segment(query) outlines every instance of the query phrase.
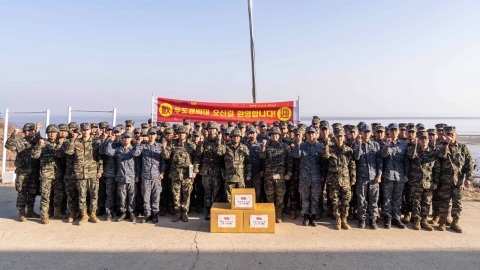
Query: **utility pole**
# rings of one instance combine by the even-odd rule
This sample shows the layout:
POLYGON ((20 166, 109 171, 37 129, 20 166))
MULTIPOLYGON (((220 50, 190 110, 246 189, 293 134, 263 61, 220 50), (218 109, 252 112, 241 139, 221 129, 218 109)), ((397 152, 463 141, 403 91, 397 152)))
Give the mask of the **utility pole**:
POLYGON ((248 2, 249 23, 250 31, 250 44, 251 56, 252 76, 252 91, 253 103, 256 103, 256 81, 255 60, 255 56, 254 39, 253 30, 252 9, 252 0, 247 0, 248 2))

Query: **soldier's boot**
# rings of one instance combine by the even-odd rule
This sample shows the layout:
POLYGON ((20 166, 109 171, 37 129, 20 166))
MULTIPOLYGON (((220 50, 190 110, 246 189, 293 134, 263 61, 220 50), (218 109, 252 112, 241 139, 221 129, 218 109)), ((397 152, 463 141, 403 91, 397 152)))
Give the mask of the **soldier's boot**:
POLYGON ((126 216, 126 212, 120 212, 120 216, 118 217, 116 221, 118 222, 121 221, 125 220, 126 216))
POLYGON ((295 210, 291 210, 290 215, 290 219, 295 220, 297 216, 296 215, 296 211, 295 210))
MULTIPOLYGON (((417 220, 413 220, 413 229, 418 230, 420 230, 422 226, 421 227, 420 220, 416 219, 417 220)), ((423 220, 422 221, 423 223, 423 220)))
POLYGON ((291 211, 288 207, 285 206, 283 210, 284 213, 288 215, 290 215, 291 211))
POLYGON ((323 214, 323 209, 318 209, 318 211, 316 215, 316 220, 320 220, 323 214))
POLYGON ((408 213, 406 214, 405 214, 403 219, 403 223, 407 224, 410 223, 411 219, 411 215, 412 214, 408 213))
POLYGON ((425 218, 423 219, 422 219, 420 223, 421 227, 427 230, 428 231, 433 231, 433 227, 429 224, 427 219, 425 218))
POLYGON ((182 217, 182 213, 181 212, 177 212, 173 219, 171 220, 174 222, 178 222, 181 218, 182 217))
POLYGON ((391 217, 385 217, 384 220, 384 228, 389 229, 391 228, 391 217))
POLYGON ((105 221, 111 221, 112 220, 112 216, 111 213, 106 213, 106 216, 105 221))
POLYGON ((152 216, 145 214, 143 218, 141 219, 141 223, 146 223, 153 218, 152 217, 152 216))
POLYGON ((347 219, 345 216, 341 218, 341 227, 346 230, 352 229, 351 228, 348 223, 347 220, 347 219))
POLYGON ((47 212, 43 212, 41 213, 42 215, 42 223, 44 224, 48 224, 49 222, 49 213, 47 212))
POLYGON ((440 218, 439 223, 439 225, 438 230, 441 231, 445 231, 446 229, 446 218, 440 218))
POLYGON ((61 208, 59 207, 55 207, 55 209, 54 213, 53 218, 60 219, 64 219, 67 217, 61 213, 61 208))
POLYGON ((76 212, 72 211, 69 213, 69 217, 68 218, 67 223, 73 223, 73 220, 74 222, 76 216, 76 212))
POLYGON ((19 221, 22 222, 26 222, 27 220, 25 212, 25 210, 26 209, 22 208, 20 209, 19 210, 19 221))
POLYGON ((447 226, 451 226, 452 222, 452 219, 449 217, 447 217, 446 220, 446 224, 447 226))
POLYGON ((303 226, 308 226, 309 224, 310 219, 310 215, 306 214, 304 214, 303 226))
POLYGON ((89 222, 95 223, 99 223, 100 221, 97 216, 96 213, 96 211, 92 211, 92 213, 91 213, 89 218, 89 222))
POLYGON ((152 223, 156 224, 157 222, 158 224, 158 212, 154 211, 152 213, 152 223))
POLYGON ((355 208, 351 207, 350 206, 347 219, 349 220, 353 220, 354 218, 354 209, 355 208))
POLYGON ((440 219, 440 216, 438 215, 433 215, 433 218, 430 222, 430 223, 435 225, 439 223, 440 219))
POLYGON ((82 215, 81 219, 78 224, 81 225, 82 225, 88 222, 88 217, 87 210, 82 210, 81 213, 82 211, 82 215))
POLYGON ((27 211, 25 215, 25 217, 30 218, 40 218, 40 215, 35 212, 33 207, 27 207, 27 211))
POLYGON ((167 208, 162 206, 160 209, 159 214, 161 216, 165 216, 167 212, 167 208))
POLYGON ((371 229, 376 230, 377 228, 377 224, 375 219, 370 219, 369 224, 371 229))
POLYGON ((172 206, 168 208, 168 213, 169 211, 170 215, 176 215, 176 212, 174 207, 172 206))
POLYGON ((339 215, 337 218, 336 216, 336 220, 334 228, 337 230, 340 230, 341 228, 341 222, 342 224, 341 219, 339 215))
POLYGON ((359 219, 358 227, 362 229, 364 229, 366 225, 366 224, 365 220, 361 219, 360 221, 359 219))
POLYGON ((401 229, 405 229, 407 227, 400 221, 402 220, 398 219, 394 218, 392 222, 393 225, 401 229))
POLYGON ((136 216, 134 212, 132 211, 130 211, 129 214, 130 220, 132 223, 136 223, 136 216))
POLYGON ((329 217, 332 219, 336 220, 336 218, 333 214, 333 208, 329 208, 328 214, 328 218, 329 217))
POLYGON ((458 225, 459 218, 454 218, 450 226, 451 230, 452 229, 458 233, 463 233, 463 229, 458 225))
POLYGON ((207 208, 207 213, 205 217, 205 220, 209 221, 210 219, 210 208, 207 208))
POLYGON ((276 210, 276 214, 275 219, 276 223, 282 223, 282 218, 281 214, 282 216, 282 211, 280 210, 276 210))
POLYGON ((315 216, 317 215, 314 214, 310 216, 310 220, 309 221, 311 226, 316 227, 317 227, 317 224, 315 220, 316 218, 315 216))
POLYGON ((196 206, 196 212, 199 213, 203 213, 203 207, 201 206, 196 206))
POLYGON ((182 222, 188 222, 188 216, 187 212, 182 212, 181 214, 182 222))
POLYGON ((105 207, 99 207, 99 208, 97 212, 97 216, 101 216, 105 214, 106 212, 106 211, 105 207))

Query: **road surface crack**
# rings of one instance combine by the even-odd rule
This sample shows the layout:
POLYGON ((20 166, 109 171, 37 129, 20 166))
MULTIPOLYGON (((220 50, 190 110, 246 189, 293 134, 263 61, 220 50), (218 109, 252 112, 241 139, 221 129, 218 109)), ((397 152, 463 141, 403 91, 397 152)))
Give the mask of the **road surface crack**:
POLYGON ((203 219, 200 219, 200 225, 198 229, 196 231, 195 235, 194 240, 196 251, 196 259, 191 269, 195 269, 195 266, 199 259, 199 252, 197 238, 198 233, 200 230, 203 224, 203 219))

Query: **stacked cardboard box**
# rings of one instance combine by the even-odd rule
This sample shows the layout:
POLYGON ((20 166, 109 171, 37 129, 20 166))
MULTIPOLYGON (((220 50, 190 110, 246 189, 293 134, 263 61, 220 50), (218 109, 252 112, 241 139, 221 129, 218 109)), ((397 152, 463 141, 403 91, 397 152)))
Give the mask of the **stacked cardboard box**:
POLYGON ((211 209, 211 222, 210 224, 211 232, 234 233, 246 232, 247 233, 275 233, 275 206, 271 203, 255 203, 255 190, 247 188, 241 189, 232 189, 232 197, 231 204, 227 203, 214 203, 211 209))

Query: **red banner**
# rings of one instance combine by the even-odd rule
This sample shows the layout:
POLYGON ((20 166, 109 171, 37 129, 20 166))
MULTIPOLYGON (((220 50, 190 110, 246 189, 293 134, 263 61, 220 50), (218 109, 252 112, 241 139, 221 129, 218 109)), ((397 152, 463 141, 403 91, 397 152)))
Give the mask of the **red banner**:
POLYGON ((157 109, 157 122, 182 122, 186 118, 190 119, 192 123, 196 121, 206 122, 211 121, 215 121, 220 124, 231 122, 241 122, 250 123, 254 121, 264 121, 268 124, 273 124, 274 121, 289 121, 294 122, 294 115, 295 111, 294 107, 295 101, 260 103, 218 103, 202 102, 161 98, 153 99, 157 101, 154 105, 157 109))

